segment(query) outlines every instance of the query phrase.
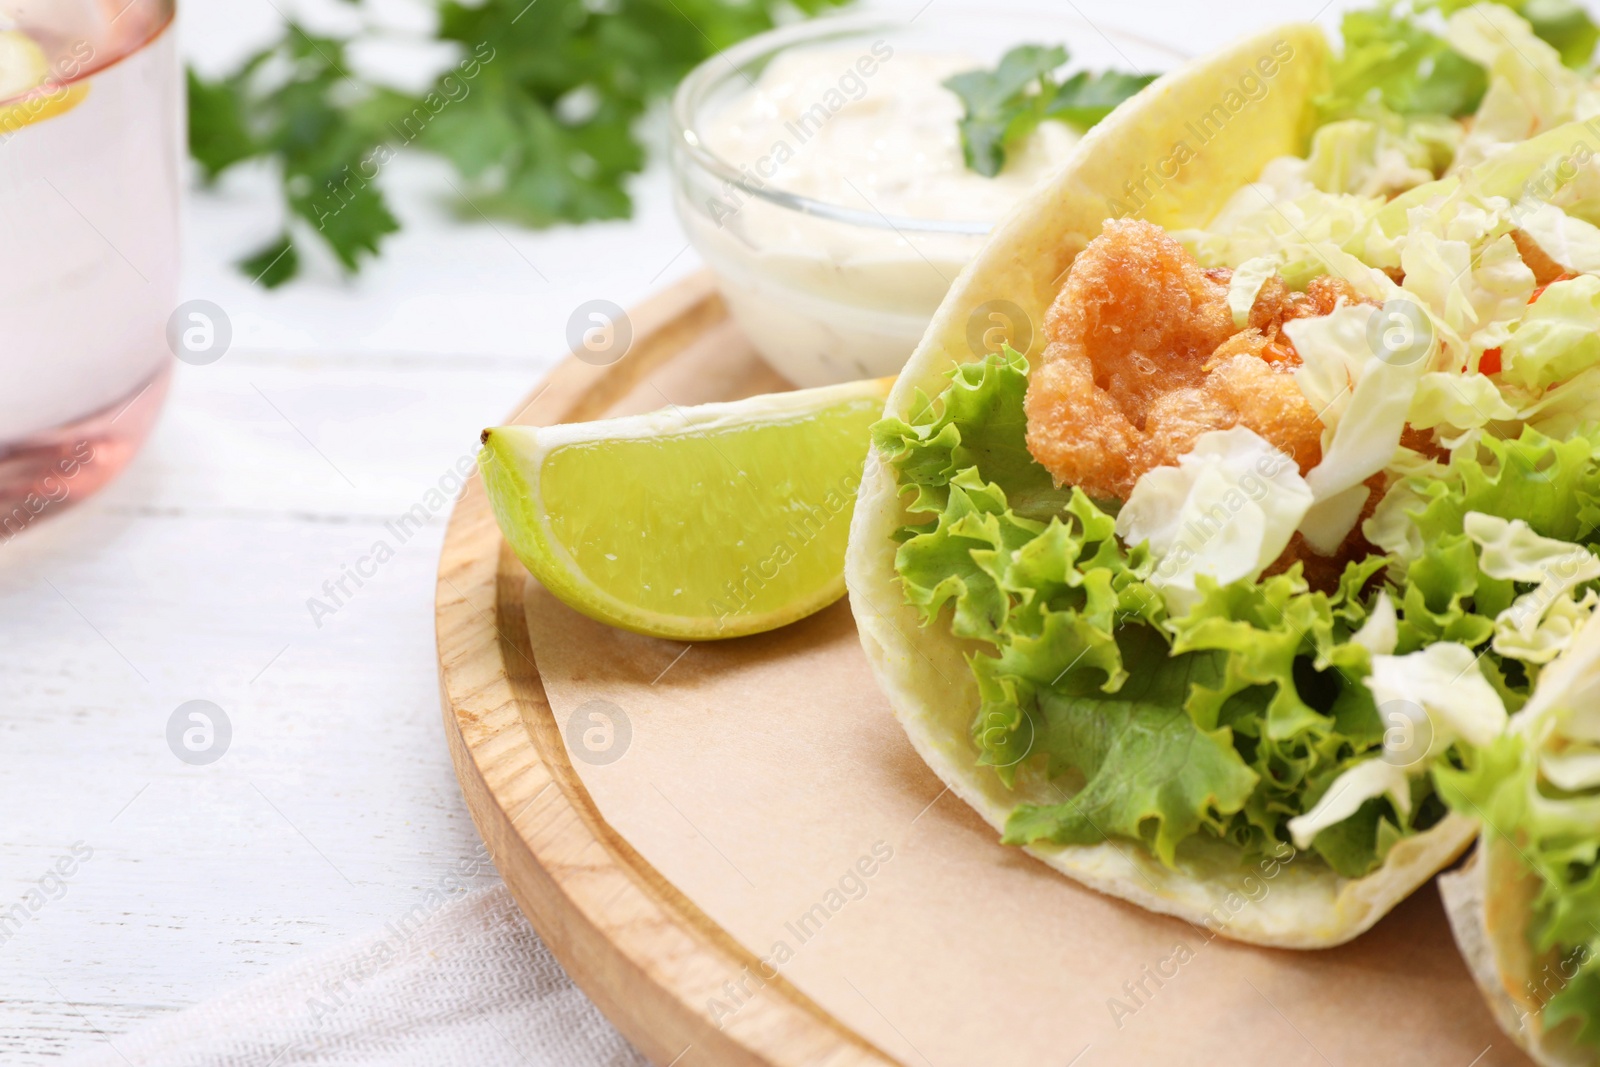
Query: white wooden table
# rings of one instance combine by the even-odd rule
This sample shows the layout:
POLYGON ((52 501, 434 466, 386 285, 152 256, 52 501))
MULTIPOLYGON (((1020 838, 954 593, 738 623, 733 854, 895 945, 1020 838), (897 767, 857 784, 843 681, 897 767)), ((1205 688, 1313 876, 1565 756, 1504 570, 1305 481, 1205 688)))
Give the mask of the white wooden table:
MULTIPOLYGON (((45 902, 0 943, 0 1063, 37 1064, 184 1007, 314 948, 380 929, 478 848, 441 737, 432 630, 434 566, 448 507, 403 543, 385 524, 418 504, 564 352, 567 317, 580 302, 602 297, 626 306, 700 265, 672 216, 665 175, 657 168, 638 182, 635 220, 541 233, 456 223, 447 216, 442 164, 403 158, 382 179, 407 227, 356 281, 342 281, 327 263, 275 294, 253 288, 228 265, 277 232, 277 205, 264 174, 241 173, 190 203, 185 297, 212 299, 232 318, 233 349, 211 366, 179 366, 165 414, 142 456, 101 495, 0 548, 0 913, 42 887, 45 902), (192 767, 168 749, 167 720, 182 702, 213 700, 231 720, 232 744, 214 764, 192 767), (395 554, 336 609, 317 620, 307 606, 382 540, 395 554), (93 853, 59 884, 46 875, 73 847, 93 853)), ((1200 51, 1260 17, 1236 0, 1220 11, 1195 5, 1078 5, 1085 16, 1200 51)), ((267 0, 182 0, 185 50, 207 69, 221 69, 279 22, 267 0)), ((1322 0, 1309 0, 1280 18, 1317 16, 1322 0)))

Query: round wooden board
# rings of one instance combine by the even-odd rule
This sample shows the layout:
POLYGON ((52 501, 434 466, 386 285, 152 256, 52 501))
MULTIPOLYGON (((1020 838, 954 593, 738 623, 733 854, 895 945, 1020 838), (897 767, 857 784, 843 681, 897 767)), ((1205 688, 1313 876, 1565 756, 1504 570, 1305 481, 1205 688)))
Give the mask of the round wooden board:
MULTIPOLYGON (((455 507, 442 550, 436 594, 436 631, 445 727, 454 765, 475 824, 516 901, 571 976, 638 1048, 656 1064, 879 1065, 893 1062, 779 977, 761 998, 719 1029, 705 1010, 729 976, 759 961, 680 893, 606 824, 574 769, 533 661, 524 611, 525 571, 499 533, 480 480, 474 478, 455 507)), ((761 361, 731 321, 707 274, 677 284, 630 313, 634 339, 624 358, 604 368, 570 357, 520 405, 509 421, 537 425, 586 420, 662 403, 628 401, 658 379, 684 402, 727 400, 790 387, 761 361)))
MULTIPOLYGON (((660 1066, 927 1063, 1064 1063, 1094 1047, 1094 1062, 1202 1067, 1219 1062, 1281 1067, 1364 1062, 1506 1066, 1526 1062, 1494 1027, 1455 948, 1435 892, 1417 892, 1361 939, 1312 954, 1259 949, 1097 893, 998 843, 992 829, 965 804, 938 802, 948 791, 909 745, 873 679, 845 604, 769 634, 687 648, 610 628, 567 609, 532 580, 503 542, 477 478, 455 507, 442 553, 436 607, 441 683, 449 745, 471 813, 514 897, 568 971, 635 1044, 660 1066), (570 736, 578 713, 599 699, 630 729, 614 760, 591 760, 570 736), (1160 1010, 1146 1013, 1151 967, 1195 958, 1189 979, 1160 992, 1160 1010), (1351 1027, 1350 1018, 1403 1019, 1398 1027, 1351 1027), (866 846, 894 874, 874 878, 866 846)), ((788 387, 756 357, 704 275, 681 284, 632 312, 633 347, 610 367, 568 360, 525 402, 512 421, 546 424, 721 400, 788 387)))

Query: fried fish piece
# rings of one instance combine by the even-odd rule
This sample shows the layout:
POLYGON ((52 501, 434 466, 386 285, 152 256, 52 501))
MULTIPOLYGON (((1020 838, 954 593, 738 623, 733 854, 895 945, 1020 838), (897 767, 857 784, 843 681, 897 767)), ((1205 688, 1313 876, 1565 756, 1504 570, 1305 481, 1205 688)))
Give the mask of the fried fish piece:
MULTIPOLYGON (((1230 414, 1221 418, 1218 425, 1184 427, 1182 432, 1162 425, 1150 426, 1145 457, 1150 467, 1174 463, 1192 448, 1195 438, 1210 429, 1223 429, 1242 424, 1295 460, 1303 474, 1320 462, 1322 424, 1290 372, 1300 361, 1289 346, 1290 358, 1272 362, 1251 353, 1235 353, 1210 369, 1203 391, 1219 409, 1230 414)), ((1287 346, 1287 341, 1268 340, 1267 347, 1287 346)))
POLYGON ((1103 232, 1074 261, 1065 284, 1046 316, 1045 335, 1058 346, 1055 357, 1088 359, 1096 387, 1106 394, 1135 426, 1142 426, 1153 400, 1176 389, 1198 387, 1204 382, 1203 363, 1236 329, 1226 302, 1229 274, 1204 270, 1178 243, 1158 227, 1140 220, 1108 221, 1103 232))
POLYGON ((1235 326, 1227 301, 1231 271, 1202 269, 1189 253, 1158 226, 1139 220, 1111 221, 1075 260, 1044 324, 1048 344, 1029 384, 1025 405, 1030 453, 1062 484, 1076 484, 1092 497, 1125 499, 1139 477, 1155 466, 1175 463, 1202 433, 1244 425, 1295 459, 1304 473, 1319 461, 1322 424, 1289 373, 1300 361, 1281 329, 1291 319, 1330 313, 1340 303, 1361 299, 1347 283, 1335 278, 1315 278, 1304 293, 1291 293, 1276 276, 1263 285, 1244 330, 1235 326))

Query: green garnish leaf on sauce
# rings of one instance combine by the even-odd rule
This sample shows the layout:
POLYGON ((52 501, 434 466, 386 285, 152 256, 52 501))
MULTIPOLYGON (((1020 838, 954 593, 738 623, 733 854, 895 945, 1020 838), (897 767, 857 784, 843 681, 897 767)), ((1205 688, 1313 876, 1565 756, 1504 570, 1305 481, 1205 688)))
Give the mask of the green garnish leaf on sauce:
POLYGON ((1054 119, 1086 131, 1146 85, 1157 75, 1082 71, 1058 83, 1054 75, 1068 60, 1066 47, 1023 44, 1008 50, 993 70, 974 70, 954 75, 941 84, 961 98, 966 111, 959 124, 967 167, 990 178, 998 175, 1005 165, 1007 150, 1026 138, 1043 120, 1054 119))

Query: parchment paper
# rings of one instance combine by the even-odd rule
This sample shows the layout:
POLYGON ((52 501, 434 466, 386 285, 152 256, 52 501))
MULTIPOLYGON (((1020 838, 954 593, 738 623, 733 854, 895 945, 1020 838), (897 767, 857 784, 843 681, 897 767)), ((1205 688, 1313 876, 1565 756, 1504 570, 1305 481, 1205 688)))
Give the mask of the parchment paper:
MULTIPOLYGON (((1305 954, 1239 945, 1082 888, 1009 847, 920 763, 877 689, 843 603, 774 634, 691 647, 616 631, 572 612, 529 580, 527 620, 538 667, 578 771, 602 814, 643 856, 730 934, 836 1017, 903 1063, 928 1067, 1001 1064, 1321 1065, 1483 1067, 1527 1062, 1494 1025, 1454 947, 1434 887, 1428 884, 1368 934, 1340 949, 1305 954)), ((730 973, 726 996, 707 1007, 724 1018, 763 991, 758 977, 730 973)))

